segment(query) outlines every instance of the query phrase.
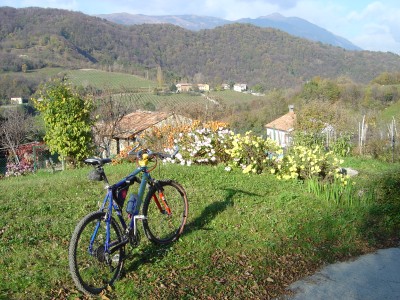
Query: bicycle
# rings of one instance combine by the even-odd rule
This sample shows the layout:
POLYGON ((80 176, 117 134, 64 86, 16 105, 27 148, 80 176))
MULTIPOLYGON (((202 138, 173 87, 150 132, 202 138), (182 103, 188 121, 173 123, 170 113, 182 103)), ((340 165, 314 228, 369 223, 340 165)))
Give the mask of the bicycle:
POLYGON ((188 208, 188 202, 185 190, 179 183, 173 180, 154 180, 149 173, 155 168, 158 159, 173 158, 178 153, 178 149, 171 155, 146 149, 135 152, 136 148, 127 153, 136 157, 138 166, 133 172, 113 185, 109 185, 103 166, 111 161, 111 159, 87 158, 84 163, 94 166, 94 170, 89 175, 90 179, 104 182, 107 193, 99 210, 89 213, 78 223, 72 235, 69 247, 69 262, 70 272, 77 287, 86 294, 97 295, 110 286, 120 277, 125 258, 125 247, 128 243, 134 247, 139 246, 140 238, 137 223, 141 219, 145 234, 150 241, 159 245, 165 245, 176 241, 182 233, 187 220, 188 208), (123 207, 129 189, 135 182, 140 184, 137 195, 131 194, 126 208, 128 217, 126 222, 123 213, 123 207), (154 162, 154 167, 147 167, 150 161, 154 162), (142 201, 143 203, 142 214, 139 214, 142 201), (148 186, 146 197, 144 198, 146 186, 148 186), (141 179, 137 176, 141 173, 141 179), (116 212, 117 218, 113 217, 116 212))

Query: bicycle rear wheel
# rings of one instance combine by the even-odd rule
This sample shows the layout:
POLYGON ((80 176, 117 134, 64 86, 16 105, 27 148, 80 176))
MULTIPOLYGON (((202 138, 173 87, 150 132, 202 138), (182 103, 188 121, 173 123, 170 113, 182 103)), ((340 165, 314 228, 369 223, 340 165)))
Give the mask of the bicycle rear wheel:
POLYGON ((154 186, 150 188, 143 205, 143 213, 146 218, 143 221, 143 225, 146 236, 151 241, 156 244, 167 244, 177 240, 182 233, 187 219, 188 209, 188 203, 186 193, 182 186, 173 180, 166 180, 164 181, 158 181, 154 186))
MULTIPOLYGON (((121 247, 111 254, 105 253, 104 248, 104 244, 106 240, 106 231, 105 212, 98 211, 89 214, 80 221, 77 225, 71 239, 69 249, 69 266, 72 277, 77 287, 86 294, 97 295, 103 291, 108 285, 112 285, 120 275, 123 265, 124 253, 124 247, 121 247)), ((122 241, 123 235, 120 227, 113 217, 110 226, 110 243, 115 244, 122 241)))

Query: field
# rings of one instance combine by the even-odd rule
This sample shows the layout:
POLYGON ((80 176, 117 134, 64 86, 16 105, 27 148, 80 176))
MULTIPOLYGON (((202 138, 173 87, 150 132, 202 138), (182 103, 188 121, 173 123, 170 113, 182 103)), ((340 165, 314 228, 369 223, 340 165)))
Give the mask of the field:
POLYGON ((90 84, 95 87, 100 89, 121 91, 142 89, 140 90, 148 90, 150 93, 155 86, 156 88, 156 83, 152 81, 133 75, 125 74, 126 73, 108 72, 99 70, 91 69, 81 69, 77 70, 71 70, 66 73, 70 79, 73 84, 86 86, 90 84))
POLYGON ((205 111, 208 107, 212 109, 217 106, 213 102, 198 94, 192 94, 186 93, 178 94, 174 93, 168 94, 163 94, 145 93, 129 93, 115 94, 113 98, 117 101, 122 101, 130 110, 141 109, 158 111, 162 110, 175 111, 175 112, 186 111, 186 112, 192 107, 197 107, 201 109, 199 110, 205 111))
POLYGON ((251 94, 233 91, 234 90, 223 90, 225 91, 220 91, 210 92, 209 95, 211 98, 215 99, 219 102, 232 104, 243 103, 248 103, 254 101, 262 101, 266 100, 266 96, 256 96, 251 94))
MULTIPOLYGON (((375 196, 372 200, 355 202, 350 205, 329 203, 307 192, 302 182, 292 181, 280 181, 269 175, 247 175, 235 171, 228 173, 222 167, 164 165, 154 171, 154 176, 160 178, 170 177, 178 181, 186 188, 189 201, 189 217, 185 232, 179 241, 168 247, 154 247, 143 236, 141 245, 137 249, 126 248, 131 258, 126 261, 124 274, 112 290, 105 292, 109 299, 193 299, 268 299, 281 295, 288 284, 314 271, 324 264, 353 257, 380 248, 397 245, 400 231, 400 164, 386 164, 371 160, 351 158, 344 164, 361 172, 356 179, 356 185, 359 195, 373 188, 375 196)), ((104 192, 101 183, 86 181, 89 167, 53 173, 43 172, 28 176, 0 180, 0 208, 2 215, 0 222, 0 278, 0 299, 85 299, 76 289, 68 272, 68 246, 70 237, 78 221, 89 212, 97 209, 97 204, 104 192)), ((107 166, 106 171, 112 182, 127 174, 134 167, 128 163, 115 166, 107 166)))

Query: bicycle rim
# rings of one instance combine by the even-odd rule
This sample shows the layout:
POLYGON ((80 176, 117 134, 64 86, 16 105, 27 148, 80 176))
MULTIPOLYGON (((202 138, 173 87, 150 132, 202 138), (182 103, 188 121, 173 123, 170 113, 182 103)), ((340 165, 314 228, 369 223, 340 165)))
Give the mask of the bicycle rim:
MULTIPOLYGON (((109 285, 112 285, 119 276, 123 266, 124 251, 123 247, 109 255, 104 252, 104 243, 106 239, 106 223, 104 219, 105 212, 95 212, 84 218, 77 226, 71 240, 69 255, 70 265, 70 270, 75 283, 79 289, 88 294, 97 295, 109 285), (90 242, 93 238, 93 243, 90 242), (98 229, 95 235, 96 229, 98 229)), ((115 243, 122 240, 122 233, 116 221, 112 218, 110 229, 110 241, 115 243)))
POLYGON ((143 208, 143 212, 146 217, 143 223, 146 236, 153 242, 159 244, 168 244, 178 239, 182 232, 187 219, 188 205, 185 191, 179 184, 173 181, 159 181, 160 190, 158 190, 154 187, 148 194, 143 208), (162 192, 165 199, 165 204, 163 201, 160 192, 162 192))

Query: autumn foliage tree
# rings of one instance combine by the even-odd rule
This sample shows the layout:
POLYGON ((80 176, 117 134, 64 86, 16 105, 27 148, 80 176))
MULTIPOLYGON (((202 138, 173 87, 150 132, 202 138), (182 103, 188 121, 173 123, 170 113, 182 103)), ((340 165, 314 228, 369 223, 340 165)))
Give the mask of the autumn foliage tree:
POLYGON ((36 108, 40 111, 43 117, 46 131, 44 139, 49 148, 52 153, 57 153, 64 159, 68 159, 73 165, 90 155, 93 148, 92 140, 90 115, 93 103, 79 94, 69 85, 65 79, 58 79, 46 84, 39 89, 38 96, 33 100, 36 108))

